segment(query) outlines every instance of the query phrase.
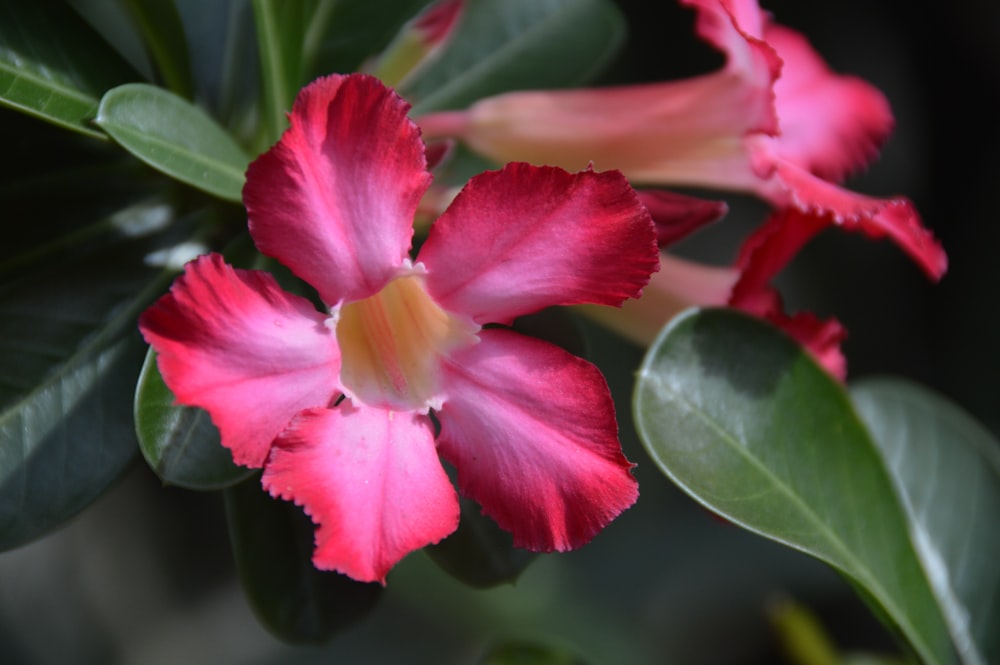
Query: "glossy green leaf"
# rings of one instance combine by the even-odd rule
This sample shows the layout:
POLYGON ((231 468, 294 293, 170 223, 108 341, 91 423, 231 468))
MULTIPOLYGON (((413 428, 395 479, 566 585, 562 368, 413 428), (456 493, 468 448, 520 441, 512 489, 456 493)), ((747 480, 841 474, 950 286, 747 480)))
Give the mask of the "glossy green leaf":
POLYGON ((186 98, 192 98, 194 87, 188 45, 181 19, 173 0, 157 0, 153 3, 146 0, 123 0, 153 60, 156 64, 163 81, 170 90, 186 98))
POLYGON ((239 575, 245 592, 261 623, 282 640, 298 643, 321 643, 366 615, 380 597, 381 585, 356 582, 339 573, 316 570, 311 561, 314 538, 314 526, 300 508, 291 503, 271 498, 261 488, 258 480, 250 479, 225 491, 226 507, 231 541, 239 575))
POLYGON ((736 524, 826 561, 852 579, 884 611, 926 663, 940 665, 951 662, 952 652, 945 623, 909 538, 907 520, 876 447, 852 407, 842 386, 825 373, 802 348, 764 322, 730 310, 690 311, 674 319, 651 347, 640 371, 634 401, 635 420, 644 445, 661 470, 692 497, 736 524))
POLYGON ((121 211, 101 225, 75 250, 57 243, 35 247, 29 260, 8 259, 0 266, 4 271, 0 285, 0 320, 4 321, 0 345, 0 550, 15 547, 41 535, 64 522, 99 497, 137 453, 130 403, 145 349, 134 324, 139 311, 166 287, 169 277, 165 270, 148 265, 143 259, 174 238, 168 227, 169 210, 157 205, 141 205, 121 211))
POLYGON ((943 398, 919 386, 898 380, 867 380, 850 389, 856 407, 871 432, 900 494, 909 520, 912 539, 942 609, 963 662, 972 665, 1000 662, 1000 465, 1000 443, 973 418, 943 398))
POLYGON ((75 12, 62 2, 38 2, 34 0, 6 0, 0 3, 0 103, 55 124, 98 138, 105 138, 104 134, 91 126, 101 95, 110 88, 135 78, 136 74, 124 62, 75 12))
POLYGON ((234 464, 230 452, 221 445, 218 431, 205 410, 176 404, 174 395, 165 384, 157 368, 155 352, 150 348, 143 365, 135 395, 134 407, 135 425, 141 451, 147 462, 164 483, 195 490, 207 490, 222 489, 248 478, 254 471, 234 464))
POLYGON ((461 520, 456 531, 438 544, 429 546, 425 550, 432 560, 453 577, 469 586, 477 588, 488 588, 507 583, 513 583, 535 558, 536 554, 513 546, 513 539, 510 533, 503 530, 491 519, 483 515, 480 506, 462 497, 461 502, 461 520))
POLYGON ((96 123, 132 154, 149 165, 176 179, 221 198, 240 202, 245 170, 250 160, 233 139, 202 110, 174 94, 160 88, 144 84, 128 84, 109 91, 101 100, 96 123))
POLYGON ((438 58, 408 80, 400 92, 413 103, 415 116, 434 110, 464 107, 482 97, 516 89, 564 87, 581 84, 598 73, 621 45, 624 35, 624 19, 613 3, 606 0, 482 0, 467 4, 451 39, 438 58))

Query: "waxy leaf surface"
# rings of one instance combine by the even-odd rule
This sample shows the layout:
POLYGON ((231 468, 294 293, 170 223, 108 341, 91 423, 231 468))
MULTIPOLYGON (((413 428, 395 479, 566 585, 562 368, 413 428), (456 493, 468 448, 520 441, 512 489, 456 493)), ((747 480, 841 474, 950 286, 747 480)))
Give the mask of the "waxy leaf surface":
POLYGON ((233 463, 231 453, 221 445, 218 431, 212 423, 208 413, 201 409, 176 404, 174 395, 165 384, 156 366, 154 351, 150 348, 143 366, 135 396, 135 424, 141 450, 148 464, 165 484, 197 490, 222 489, 243 480, 253 473, 252 469, 238 466, 233 463))
POLYGON ((866 380, 850 389, 855 406, 871 432, 900 495, 909 521, 912 540, 945 616, 963 662, 972 665, 1000 662, 1000 457, 1000 444, 986 429, 959 408, 926 389, 897 379, 866 380))
POLYGON ((136 315, 168 285, 170 272, 147 264, 143 259, 172 240, 167 230, 172 211, 159 203, 132 206, 77 233, 74 253, 66 244, 55 241, 0 263, 0 320, 4 320, 0 344, 0 550, 20 546, 58 526, 95 500, 136 456, 137 449, 130 406, 145 347, 136 329, 136 315))
POLYGON ((667 476, 698 501, 738 525, 819 558, 845 573, 896 625, 925 663, 942 665, 951 662, 952 654, 946 626, 907 532, 907 518, 878 451, 839 383, 823 371, 801 347, 767 324, 731 310, 709 310, 684 313, 670 323, 650 349, 641 369, 634 402, 637 427, 646 449, 667 476))
POLYGON ((240 203, 245 169, 250 160, 232 138, 203 110, 180 97, 163 89, 144 84, 128 84, 109 91, 101 101, 96 123, 133 155, 167 175, 223 199, 240 203))

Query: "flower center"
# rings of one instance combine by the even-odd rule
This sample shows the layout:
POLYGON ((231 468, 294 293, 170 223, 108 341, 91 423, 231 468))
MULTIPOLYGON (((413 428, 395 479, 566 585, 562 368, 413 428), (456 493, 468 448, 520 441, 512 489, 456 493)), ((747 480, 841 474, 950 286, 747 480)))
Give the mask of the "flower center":
POLYGON ((441 359, 454 349, 477 342, 478 325, 449 313, 438 306, 426 291, 422 274, 411 273, 393 280, 374 296, 342 306, 336 328, 337 339, 342 353, 341 384, 348 396, 365 404, 402 410, 423 410, 441 407, 440 387, 441 359))

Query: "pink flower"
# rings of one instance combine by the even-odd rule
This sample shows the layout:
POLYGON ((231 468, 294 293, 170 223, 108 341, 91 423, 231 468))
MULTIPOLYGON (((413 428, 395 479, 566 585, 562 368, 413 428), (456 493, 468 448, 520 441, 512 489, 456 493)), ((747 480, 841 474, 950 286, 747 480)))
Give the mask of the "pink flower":
POLYGON ((576 169, 592 162, 598 168, 620 168, 634 184, 694 186, 751 192, 771 202, 778 211, 748 242, 736 264, 740 274, 730 303, 781 323, 824 358, 844 335, 842 329, 834 335, 835 322, 820 322, 809 314, 786 318, 768 282, 808 240, 825 227, 840 226, 875 238, 890 237, 933 279, 941 278, 948 264, 944 251, 925 228, 911 202, 902 197, 874 198, 852 192, 835 184, 873 159, 894 122, 887 102, 877 89, 859 79, 834 74, 799 33, 771 22, 755 0, 680 0, 697 11, 697 34, 727 55, 721 70, 685 80, 597 89, 516 92, 482 100, 466 110, 430 114, 417 120, 428 136, 457 136, 481 154, 502 161, 515 159, 576 169))
POLYGON ((614 410, 606 384, 596 367, 550 344, 515 333, 503 324, 549 305, 585 303, 616 305, 639 294, 657 265, 653 223, 620 173, 568 172, 518 163, 473 178, 432 228, 415 262, 409 258, 413 215, 430 181, 418 128, 405 117, 409 106, 371 76, 353 75, 320 79, 300 92, 281 140, 249 167, 244 193, 251 233, 260 251, 278 259, 314 288, 329 310, 318 311, 308 299, 282 290, 270 273, 233 269, 218 255, 201 256, 141 318, 140 329, 157 352, 160 372, 180 403, 206 408, 238 464, 264 468, 262 482, 272 495, 300 503, 317 524, 314 564, 365 581, 380 581, 405 554, 446 537, 460 519, 457 497, 437 455, 456 467, 458 488, 514 536, 514 544, 541 552, 580 547, 637 499, 637 487, 618 442, 614 410))

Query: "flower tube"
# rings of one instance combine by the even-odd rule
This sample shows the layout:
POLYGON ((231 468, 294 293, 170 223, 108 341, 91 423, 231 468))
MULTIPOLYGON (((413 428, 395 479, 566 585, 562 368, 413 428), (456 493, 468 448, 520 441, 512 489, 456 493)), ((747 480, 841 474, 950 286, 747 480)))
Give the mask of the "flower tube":
MULTIPOLYGON (((725 54, 727 63, 718 71, 684 80, 594 89, 514 92, 479 101, 466 110, 433 113, 417 119, 428 137, 456 137, 487 157, 501 161, 517 159, 575 169, 592 162, 596 167, 621 169, 635 185, 704 187, 752 193, 770 202, 776 211, 746 242, 735 265, 738 274, 727 302, 777 323, 809 347, 832 373, 843 376, 844 364, 837 347, 845 332, 835 321, 821 321, 809 313, 787 317, 769 283, 804 244, 826 227, 838 226, 876 238, 889 237, 933 279, 939 279, 947 268, 947 257, 906 197, 874 198, 849 191, 836 183, 871 161, 893 127, 893 117, 883 94, 861 79, 834 74, 801 34, 772 22, 754 0, 680 0, 697 11, 697 34, 725 54)), ((694 304, 721 304, 694 294, 688 299, 694 304)), ((656 280, 667 280, 668 267, 656 280)))

